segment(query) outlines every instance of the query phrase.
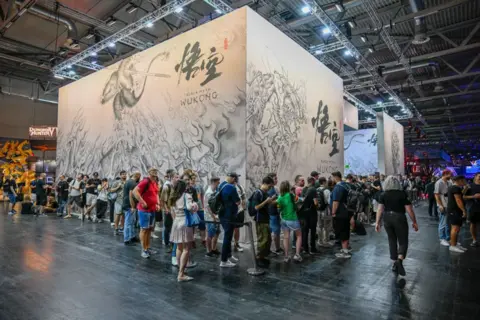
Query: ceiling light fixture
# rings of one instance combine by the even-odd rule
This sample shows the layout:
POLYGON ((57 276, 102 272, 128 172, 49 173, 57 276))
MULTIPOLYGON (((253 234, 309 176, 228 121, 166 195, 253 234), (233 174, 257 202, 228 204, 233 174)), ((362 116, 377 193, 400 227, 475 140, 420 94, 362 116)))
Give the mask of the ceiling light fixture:
POLYGON ((331 33, 331 31, 328 27, 324 27, 322 30, 322 33, 325 35, 327 35, 331 33))
POLYGON ((363 35, 359 38, 363 41, 362 42, 366 43, 368 40, 367 36, 365 35, 363 35))
POLYGON ((96 62, 98 61, 94 60, 90 62, 95 65, 98 63, 96 62))
POLYGON ((22 16, 27 10, 28 9, 24 8, 17 14, 20 16, 22 16))
POLYGON ((70 75, 74 75, 77 73, 73 70, 71 70, 67 73, 70 75))
POLYGON ((373 46, 373 45, 367 49, 370 53, 373 53, 375 50, 373 46))
POLYGON ((153 22, 149 22, 146 26, 146 27, 151 28, 155 25, 154 24, 153 22))
POLYGON ((55 74, 54 77, 55 78, 61 80, 65 79, 64 78, 63 76, 55 74))
POLYGON ((311 12, 311 10, 310 6, 305 6, 301 8, 302 13, 307 14, 311 12))
POLYGON ((393 99, 392 95, 391 97, 390 95, 389 100, 392 101, 393 99))
POLYGON ((134 13, 138 8, 135 4, 131 4, 129 5, 131 6, 127 7, 126 12, 130 14, 134 13))
POLYGON ((112 42, 107 45, 111 48, 114 48, 115 47, 115 43, 113 42, 112 42))
POLYGON ((87 39, 91 39, 94 35, 94 33, 93 32, 89 32, 85 37, 87 39))
POLYGON ((346 23, 351 27, 349 28, 353 28, 351 29, 355 28, 357 26, 354 20, 351 20, 346 23))
POLYGON ((183 11, 183 7, 178 7, 175 9, 175 13, 179 13, 183 11))
POLYGON ((109 26, 113 26, 117 21, 115 18, 111 17, 106 21, 106 25, 109 26))
POLYGON ((97 56, 97 53, 96 52, 92 52, 91 55, 93 57, 97 56))
POLYGON ((218 14, 222 14, 223 12, 221 11, 223 10, 217 9, 214 11, 218 14))
POLYGON ((347 50, 344 51, 344 55, 347 56, 352 56, 352 52, 351 51, 347 49, 347 50))
POLYGON ((318 55, 322 54, 324 52, 320 49, 319 49, 315 51, 315 54, 318 55))
POLYGON ((343 5, 344 4, 338 3, 336 4, 335 5, 335 6, 337 10, 337 11, 341 13, 345 11, 345 9, 343 5))
POLYGON ((70 69, 72 68, 72 65, 69 65, 65 68, 70 69))

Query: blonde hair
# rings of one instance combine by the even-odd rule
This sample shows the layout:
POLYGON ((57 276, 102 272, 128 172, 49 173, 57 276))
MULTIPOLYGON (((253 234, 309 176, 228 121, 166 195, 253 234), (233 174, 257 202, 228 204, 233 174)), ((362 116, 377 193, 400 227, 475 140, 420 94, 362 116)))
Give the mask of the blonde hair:
POLYGON ((31 196, 29 194, 25 194, 27 195, 24 195, 23 202, 31 202, 32 200, 31 201, 31 196))

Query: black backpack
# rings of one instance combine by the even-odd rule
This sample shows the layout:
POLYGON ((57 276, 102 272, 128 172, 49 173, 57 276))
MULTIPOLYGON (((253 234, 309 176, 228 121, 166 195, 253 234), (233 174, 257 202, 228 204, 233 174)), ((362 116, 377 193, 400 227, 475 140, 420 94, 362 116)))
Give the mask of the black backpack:
POLYGON ((317 187, 318 201, 318 210, 323 211, 327 209, 328 204, 325 200, 325 197, 324 192, 325 188, 319 187, 318 189, 317 187))
POLYGON ((208 200, 208 205, 211 211, 216 215, 222 216, 224 214, 225 210, 223 202, 221 195, 221 193, 226 184, 221 188, 221 189, 211 194, 208 200))
POLYGON ((347 199, 346 206, 348 211, 353 213, 357 212, 360 203, 361 193, 351 186, 347 184, 346 186, 339 184, 339 186, 340 186, 346 190, 347 190, 348 194, 347 195, 347 199))
POLYGON ((251 195, 248 200, 247 206, 248 214, 252 217, 256 216, 257 212, 256 208, 255 210, 255 205, 253 201, 253 199, 254 195, 258 192, 262 192, 262 196, 263 194, 262 190, 256 189, 251 195))

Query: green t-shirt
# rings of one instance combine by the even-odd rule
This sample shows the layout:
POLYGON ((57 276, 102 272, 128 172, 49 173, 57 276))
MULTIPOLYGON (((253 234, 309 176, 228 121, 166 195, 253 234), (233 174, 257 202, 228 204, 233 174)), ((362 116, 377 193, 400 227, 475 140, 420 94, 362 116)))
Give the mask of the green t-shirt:
POLYGON ((277 203, 279 210, 281 213, 281 217, 283 220, 292 221, 298 220, 293 199, 293 195, 289 193, 285 193, 287 194, 281 195, 277 198, 277 203))

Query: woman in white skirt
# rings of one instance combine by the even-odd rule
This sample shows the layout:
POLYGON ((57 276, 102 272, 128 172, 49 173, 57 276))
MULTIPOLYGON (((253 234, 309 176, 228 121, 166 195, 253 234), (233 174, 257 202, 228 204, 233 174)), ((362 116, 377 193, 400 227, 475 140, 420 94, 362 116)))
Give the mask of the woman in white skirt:
POLYGON ((194 239, 193 228, 185 226, 186 220, 184 209, 186 205, 187 210, 194 212, 198 210, 198 206, 193 200, 191 194, 185 193, 187 185, 185 181, 179 180, 169 200, 169 204, 173 210, 175 216, 170 237, 170 241, 178 246, 176 253, 177 263, 179 267, 179 271, 177 280, 180 282, 190 281, 194 279, 186 275, 185 270, 189 257, 191 245, 194 239))

